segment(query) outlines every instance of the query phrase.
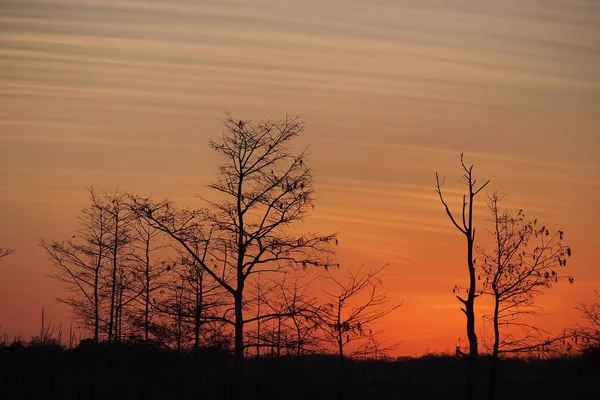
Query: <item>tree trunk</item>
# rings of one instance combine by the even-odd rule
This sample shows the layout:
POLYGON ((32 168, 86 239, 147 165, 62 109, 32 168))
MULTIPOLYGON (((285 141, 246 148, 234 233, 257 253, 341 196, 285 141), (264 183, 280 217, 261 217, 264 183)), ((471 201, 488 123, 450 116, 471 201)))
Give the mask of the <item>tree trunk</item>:
POLYGON ((342 328, 338 329, 337 340, 338 348, 338 352, 340 364, 342 364, 344 359, 343 344, 343 332, 342 334, 341 329, 342 328))
POLYGON ((494 340, 492 358, 492 362, 490 372, 489 400, 493 400, 495 388, 497 367, 499 348, 500 335, 499 330, 499 323, 498 319, 499 315, 499 307, 500 303, 496 292, 495 295, 495 299, 493 319, 494 335, 494 340))
POLYGON ((241 363, 243 359, 243 321, 242 298, 242 293, 239 289, 234 296, 235 322, 235 329, 234 348, 235 360, 237 364, 241 363))
POLYGON ((277 359, 281 358, 280 357, 281 349, 281 318, 279 317, 276 319, 278 320, 277 337, 277 359))
POLYGON ((471 192, 469 208, 469 227, 467 230, 467 240, 468 252, 467 257, 469 273, 469 290, 466 303, 467 325, 467 332, 469 343, 469 357, 473 360, 477 360, 478 356, 478 343, 475 328, 475 322, 474 303, 476 296, 476 273, 473 260, 474 234, 472 226, 473 200, 473 195, 471 192))
POLYGON ((468 214, 469 224, 466 230, 467 245, 468 249, 467 254, 467 258, 469 273, 469 289, 467 299, 465 303, 465 312, 467 320, 467 334, 469 342, 468 368, 467 381, 467 392, 469 400, 476 400, 476 381, 478 354, 478 341, 475 326, 475 319, 474 304, 476 296, 476 273, 473 258, 474 237, 473 222, 473 202, 474 194, 471 188, 468 214))
MULTIPOLYGON (((234 310, 235 314, 234 343, 234 372, 231 386, 230 399, 237 399, 240 390, 240 386, 242 381, 244 353, 243 338, 243 311, 242 307, 243 291, 239 286, 240 282, 239 280, 240 274, 238 271, 238 289, 234 294, 234 310)), ((241 286, 243 289, 243 280, 241 286)))
POLYGON ((179 353, 181 349, 182 335, 182 325, 181 321, 182 317, 181 312, 182 311, 178 310, 177 323, 177 346, 176 344, 177 353, 179 353))
POLYGON ((467 301, 465 306, 467 317, 467 336, 469 340, 469 359, 467 391, 468 399, 475 400, 476 396, 475 392, 477 385, 477 360, 479 356, 479 352, 477 340, 477 334, 475 331, 475 293, 477 281, 475 274, 475 265, 473 262, 473 244, 475 241, 475 232, 473 226, 473 200, 475 196, 470 178, 469 179, 469 186, 470 190, 469 197, 469 224, 466 229, 467 243, 467 264, 469 268, 469 292, 467 296, 467 301))
POLYGON ((301 331, 299 326, 296 320, 294 318, 294 322, 296 327, 297 338, 297 342, 296 359, 299 360, 302 353, 302 344, 301 331))
MULTIPOLYGON (((100 311, 99 298, 98 290, 99 280, 99 267, 98 265, 95 271, 93 295, 94 297, 94 343, 99 343, 99 315, 100 311)), ((100 264, 100 261, 97 263, 100 264)))
POLYGON ((198 274, 197 278, 196 297, 195 317, 194 324, 194 354, 197 354, 200 344, 200 338, 201 318, 203 303, 202 289, 203 285, 203 281, 202 274, 198 274))
POLYGON ((344 399, 345 378, 344 371, 344 362, 343 339, 343 334, 341 325, 338 322, 337 331, 337 337, 339 357, 339 364, 338 373, 336 381, 336 399, 340 400, 344 399))
MULTIPOLYGON (((123 284, 123 280, 122 276, 121 276, 119 282, 118 308, 118 320, 117 329, 116 342, 119 343, 121 342, 122 334, 122 323, 123 319, 122 315, 123 311, 123 295, 124 289, 123 284)), ((122 275, 122 270, 120 274, 121 275, 122 275)))
POLYGON ((176 338, 176 349, 179 354, 181 349, 182 339, 183 333, 182 335, 182 330, 183 296, 183 281, 180 287, 176 288, 176 304, 175 302, 176 308, 176 324, 175 328, 176 338))
POLYGON ((112 272, 111 293, 111 298, 110 311, 109 322, 108 343, 111 344, 113 340, 115 317, 116 288, 117 262, 118 240, 119 217, 117 212, 115 209, 115 229, 114 233, 113 254, 113 268, 112 272))
POLYGON ((260 289, 259 292, 257 303, 257 317, 260 317, 257 321, 257 333, 256 354, 256 358, 257 360, 260 356, 260 350, 261 334, 261 330, 260 309, 260 304, 261 306, 260 299, 261 301, 260 294, 260 289))
POLYGON ((150 286, 151 282, 150 275, 150 234, 149 232, 146 238, 145 255, 145 299, 144 322, 144 339, 147 344, 149 337, 149 332, 150 318, 149 314, 150 308, 150 286))
POLYGON ((99 225, 100 231, 99 235, 98 252, 98 256, 94 273, 94 285, 93 289, 94 305, 94 343, 99 343, 100 308, 99 291, 99 286, 100 270, 102 266, 102 261, 104 250, 104 211, 100 210, 99 219, 100 217, 99 225))
MULTIPOLYGON (((243 182, 243 177, 241 174, 239 177, 237 192, 237 212, 238 224, 237 241, 238 249, 236 271, 236 279, 237 287, 234 294, 235 324, 235 360, 237 365, 241 364, 244 356, 243 351, 243 312, 242 305, 244 284, 245 280, 243 267, 245 255, 244 233, 244 217, 242 212, 243 182)), ((243 169, 240 164, 240 171, 243 169)))

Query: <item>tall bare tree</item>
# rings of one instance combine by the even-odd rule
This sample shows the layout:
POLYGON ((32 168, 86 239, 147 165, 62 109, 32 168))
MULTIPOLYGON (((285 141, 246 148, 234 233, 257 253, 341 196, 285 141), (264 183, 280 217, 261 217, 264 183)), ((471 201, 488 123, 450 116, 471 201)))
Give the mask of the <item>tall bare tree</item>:
POLYGON ((58 271, 50 276, 66 285, 67 296, 57 299, 61 302, 71 307, 77 319, 92 330, 94 342, 98 342, 103 321, 103 306, 105 295, 102 290, 102 282, 110 253, 110 233, 112 229, 112 220, 106 209, 103 197, 99 196, 93 188, 88 188, 90 204, 82 210, 82 215, 78 218, 80 227, 72 238, 66 241, 56 242, 58 241, 48 242, 43 239, 38 243, 46 252, 58 271))
POLYGON ((238 362, 243 359, 244 339, 244 324, 250 321, 244 320, 244 293, 247 281, 253 274, 280 271, 285 268, 310 265, 327 266, 331 263, 329 257, 336 235, 293 235, 289 229, 309 215, 314 207, 313 173, 306 165, 306 150, 294 155, 287 145, 303 131, 304 125, 302 119, 290 117, 276 121, 269 120, 256 123, 249 121, 238 121, 227 115, 222 139, 217 142, 211 141, 209 146, 224 158, 224 163, 220 166, 218 179, 208 187, 216 192, 217 200, 207 200, 207 207, 200 210, 174 210, 171 201, 154 204, 146 199, 136 198, 136 209, 156 228, 166 233, 186 251, 210 277, 229 293, 233 300, 233 316, 226 317, 234 325, 235 355, 238 362), (203 247, 197 252, 193 244, 199 240, 203 247))
POLYGON ((117 318, 119 317, 118 312, 122 311, 118 308, 119 298, 119 289, 123 289, 119 285, 123 283, 124 272, 119 270, 131 255, 125 247, 132 242, 130 224, 132 217, 129 206, 126 201, 127 195, 117 190, 111 195, 104 193, 104 211, 111 217, 111 241, 109 246, 111 261, 111 273, 109 277, 110 295, 110 306, 108 326, 108 343, 110 344, 116 339, 118 340, 117 334, 119 326, 117 318))
POLYGON ((477 286, 476 273, 474 261, 474 252, 475 230, 473 221, 474 203, 475 197, 489 184, 489 180, 478 186, 473 174, 473 165, 467 166, 464 161, 464 157, 462 153, 460 161, 463 173, 462 176, 463 183, 467 186, 467 194, 463 195, 460 220, 457 218, 450 209, 443 195, 442 188, 444 181, 436 172, 436 191, 445 210, 453 225, 465 236, 467 249, 467 255, 466 259, 469 278, 469 284, 466 290, 467 296, 466 300, 456 293, 456 297, 463 306, 462 310, 466 317, 466 321, 467 335, 469 343, 469 349, 468 354, 463 353, 458 347, 457 351, 468 358, 468 363, 467 386, 469 400, 475 399, 475 388, 476 368, 478 356, 478 340, 475 328, 475 317, 474 304, 477 296, 476 292, 477 286))
POLYGON ((480 274, 477 279, 484 280, 482 294, 492 296, 494 303, 493 313, 483 317, 492 322, 494 332, 492 348, 492 362, 489 398, 493 399, 498 357, 500 353, 514 353, 535 351, 548 346, 551 340, 555 341, 562 340, 562 336, 552 339, 542 339, 542 330, 523 317, 538 315, 539 309, 536 303, 537 298, 553 285, 563 279, 573 282, 572 276, 561 276, 559 269, 566 266, 568 257, 572 254, 570 247, 563 245, 563 231, 550 232, 545 226, 539 227, 537 219, 527 220, 523 210, 519 210, 514 216, 507 211, 501 211, 499 204, 504 196, 495 192, 488 195, 488 204, 493 228, 489 231, 493 238, 494 247, 492 251, 487 251, 479 245, 477 248, 479 259, 484 261, 479 268, 480 274))

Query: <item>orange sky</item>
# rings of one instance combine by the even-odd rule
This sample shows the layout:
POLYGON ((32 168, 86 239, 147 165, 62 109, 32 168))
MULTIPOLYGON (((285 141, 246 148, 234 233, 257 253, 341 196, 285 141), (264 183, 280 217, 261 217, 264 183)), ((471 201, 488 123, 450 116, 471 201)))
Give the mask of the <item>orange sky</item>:
POLYGON ((52 270, 37 242, 38 238, 65 239, 76 227, 75 217, 86 202, 86 185, 175 199, 185 206, 215 177, 218 159, 206 146, 208 139, 219 137, 224 109, 241 118, 278 118, 288 113, 301 115, 308 123, 297 148, 309 143, 319 196, 314 216, 307 223, 312 230, 340 231, 342 269, 388 264, 383 281, 393 297, 406 301, 386 322, 386 335, 401 342, 399 355, 451 349, 464 331, 464 319, 450 290, 456 284, 466 284, 463 239, 450 225, 434 192, 435 172, 447 173, 447 197, 452 205, 460 205, 459 154, 464 151, 480 179, 492 179, 491 188, 509 193, 505 206, 523 209, 552 227, 563 229, 575 254, 568 267, 577 284, 558 288, 544 299, 547 314, 539 323, 555 331, 578 320, 575 303, 593 297, 593 289, 600 289, 599 247, 600 149, 600 3, 582 0, 511 0, 503 1, 459 0, 148 1, 67 1, 0 0, 0 246, 18 249, 0 265, 0 332, 28 336, 37 333, 41 306, 60 322, 68 313, 54 301, 61 288, 45 276, 52 270))

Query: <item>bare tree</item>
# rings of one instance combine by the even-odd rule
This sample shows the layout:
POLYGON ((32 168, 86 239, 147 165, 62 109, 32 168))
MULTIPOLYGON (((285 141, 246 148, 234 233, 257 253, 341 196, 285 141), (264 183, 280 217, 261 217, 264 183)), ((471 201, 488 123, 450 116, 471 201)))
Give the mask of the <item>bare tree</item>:
POLYGON ((363 347, 359 347, 350 356, 360 353, 364 350, 364 345, 375 337, 372 324, 389 314, 402 304, 390 304, 386 294, 376 292, 382 282, 379 276, 383 268, 362 273, 362 268, 356 273, 349 272, 348 280, 344 283, 331 275, 327 278, 334 283, 335 291, 324 291, 328 299, 328 303, 318 309, 315 313, 321 322, 321 327, 325 336, 335 343, 340 362, 343 362, 346 355, 345 348, 349 343, 359 340, 363 341, 363 347))
POLYGON ((315 308, 317 308, 318 300, 312 293, 310 289, 314 281, 319 279, 319 275, 312 277, 309 271, 301 270, 299 271, 293 271, 291 279, 284 279, 280 286, 280 292, 277 296, 282 304, 282 314, 288 314, 287 322, 293 333, 291 343, 288 344, 288 348, 294 348, 297 361, 307 351, 314 354, 319 345, 319 339, 317 333, 319 326, 315 317, 315 308))
MULTIPOLYGON (((140 325, 139 322, 139 315, 145 311, 138 306, 144 301, 145 287, 140 284, 140 280, 138 266, 135 262, 136 260, 135 254, 130 252, 134 249, 128 249, 127 253, 120 255, 123 257, 118 267, 114 312, 114 326, 113 341, 120 342, 124 337, 132 340, 137 339, 140 325)), ((156 291, 157 282, 154 281, 155 276, 151 276, 151 288, 156 291)))
POLYGON ((122 285, 124 273, 120 270, 122 262, 130 255, 125 252, 125 246, 132 242, 129 223, 131 222, 132 215, 129 211, 129 207, 126 201, 126 195, 117 190, 111 195, 105 193, 104 211, 110 216, 112 229, 110 246, 111 264, 111 273, 109 277, 110 295, 110 306, 108 326, 108 344, 119 339, 117 334, 119 329, 118 320, 121 309, 118 307, 119 299, 119 289, 123 289, 122 285), (121 287, 118 285, 121 281, 121 287))
POLYGON ((182 281, 175 280, 171 282, 171 286, 169 291, 172 295, 167 300, 162 303, 162 307, 167 310, 167 323, 164 332, 167 337, 163 339, 168 343, 171 342, 175 342, 175 349, 179 352, 186 341, 187 333, 187 326, 185 323, 185 307, 183 295, 184 290, 182 281))
POLYGON ((582 313, 583 317, 587 324, 579 327, 575 329, 574 336, 577 345, 581 343, 584 349, 596 348, 600 348, 600 292, 595 291, 596 295, 599 299, 594 302, 590 303, 579 302, 577 308, 582 313))
POLYGON ((82 210, 82 215, 78 218, 80 227, 72 238, 66 241, 58 242, 47 242, 43 239, 38 243, 47 253, 58 272, 50 276, 65 284, 68 296, 57 299, 72 308, 77 319, 92 330, 94 342, 98 342, 102 323, 103 303, 105 297, 101 287, 103 274, 108 260, 110 243, 109 235, 112 228, 112 221, 106 209, 103 198, 99 197, 93 188, 89 188, 88 191, 91 204, 82 210))
POLYGON ((152 307, 156 316, 149 325, 149 330, 157 341, 168 347, 173 347, 179 351, 185 347, 192 347, 195 356, 201 347, 214 347, 217 336, 223 336, 224 327, 227 323, 222 316, 221 313, 228 304, 223 302, 224 292, 218 284, 205 282, 204 271, 194 265, 194 262, 184 258, 181 264, 167 265, 169 279, 164 280, 158 294, 152 297, 152 307))
POLYGON ((256 273, 276 272, 286 268, 307 265, 328 266, 332 243, 336 242, 335 235, 291 235, 288 229, 309 215, 313 208, 314 195, 312 171, 305 164, 306 152, 295 155, 286 146, 303 131, 303 122, 298 118, 287 117, 279 121, 262 121, 254 124, 250 121, 237 121, 227 114, 222 140, 210 143, 210 147, 224 157, 225 161, 220 167, 218 181, 208 186, 218 194, 218 200, 207 202, 208 206, 200 210, 174 210, 170 201, 155 204, 142 198, 135 199, 137 212, 145 217, 153 227, 166 233, 187 252, 210 277, 229 293, 233 300, 233 315, 225 318, 234 325, 235 353, 238 363, 243 358, 244 340, 244 324, 251 321, 244 319, 244 291, 248 279, 256 273), (203 247, 198 252, 193 244, 199 240, 203 247))
POLYGON ((152 299, 156 291, 163 289, 167 286, 167 282, 163 279, 167 272, 171 270, 171 263, 162 262, 153 256, 154 253, 164 248, 166 246, 157 244, 158 236, 161 232, 148 225, 144 219, 134 218, 131 222, 131 227, 134 251, 132 255, 133 260, 132 272, 134 284, 141 295, 138 302, 143 308, 135 314, 139 315, 141 310, 142 317, 140 322, 139 318, 133 317, 138 321, 134 324, 142 326, 144 342, 148 342, 150 338, 150 328, 155 309, 152 304, 152 299))
MULTIPOLYGON (((182 304, 179 308, 182 315, 182 323, 191 340, 194 353, 195 355, 202 345, 212 345, 206 338, 206 328, 212 332, 224 329, 224 325, 228 323, 224 316, 227 312, 227 308, 230 303, 225 300, 226 295, 219 284, 207 278, 208 274, 201 268, 196 260, 188 258, 182 251, 181 266, 175 265, 173 270, 180 285, 179 303, 182 304)), ((197 241, 193 246, 198 254, 200 247, 197 241)), ((205 253, 202 258, 206 259, 205 253)))
POLYGON ((444 198, 442 191, 444 181, 436 172, 436 191, 452 224, 465 236, 467 248, 467 265, 469 277, 469 284, 466 290, 467 294, 466 300, 456 293, 456 298, 461 302, 463 306, 462 310, 466 317, 466 321, 467 335, 469 343, 469 349, 468 354, 463 353, 461 349, 457 348, 458 353, 468 358, 468 364, 467 387, 469 400, 475 399, 475 381, 476 367, 478 356, 478 341, 475 326, 475 318, 474 303, 477 296, 476 291, 476 284, 477 284, 474 260, 474 252, 475 230, 473 223, 474 201, 476 196, 489 184, 489 180, 479 186, 473 176, 473 165, 468 166, 465 164, 463 154, 461 154, 462 179, 468 188, 468 193, 462 196, 462 208, 460 220, 455 217, 444 198))
MULTIPOLYGON (((179 249, 182 267, 176 272, 182 283, 183 291, 183 297, 187 303, 187 315, 193 326, 193 348, 196 355, 201 345, 201 336, 206 337, 205 327, 212 332, 210 336, 215 336, 215 331, 219 331, 218 337, 226 327, 224 326, 232 322, 227 318, 231 303, 226 300, 227 294, 222 286, 209 275, 202 267, 198 258, 206 265, 208 256, 209 244, 214 231, 210 229, 206 232, 192 230, 187 232, 188 244, 199 258, 190 257, 186 249, 179 249)), ((212 343, 212 338, 207 341, 212 343)))
POLYGON ((541 335, 543 331, 523 317, 534 316, 540 312, 536 302, 537 298, 553 285, 563 279, 573 282, 573 277, 560 275, 559 268, 566 266, 568 257, 572 255, 571 248, 562 244, 563 231, 550 232, 545 226, 538 227, 537 219, 527 220, 523 210, 519 210, 516 215, 500 210, 499 203, 505 196, 495 193, 488 195, 488 207, 492 216, 493 229, 489 231, 493 237, 494 249, 488 253, 483 247, 477 246, 478 257, 483 260, 478 278, 484 280, 482 294, 492 296, 494 301, 493 314, 483 316, 493 324, 492 362, 489 398, 493 399, 498 355, 502 353, 513 353, 537 351, 550 345, 551 341, 555 342, 564 339, 563 335, 552 339, 543 339, 541 335))
POLYGON ((294 269, 268 280, 257 280, 253 285, 257 305, 254 310, 256 317, 256 330, 250 333, 255 342, 257 358, 261 353, 261 348, 271 348, 271 353, 279 359, 283 351, 288 355, 294 355, 298 360, 305 351, 315 351, 320 341, 317 332, 319 325, 316 321, 317 300, 310 291, 310 287, 319 278, 319 274, 310 273, 312 269, 294 269))

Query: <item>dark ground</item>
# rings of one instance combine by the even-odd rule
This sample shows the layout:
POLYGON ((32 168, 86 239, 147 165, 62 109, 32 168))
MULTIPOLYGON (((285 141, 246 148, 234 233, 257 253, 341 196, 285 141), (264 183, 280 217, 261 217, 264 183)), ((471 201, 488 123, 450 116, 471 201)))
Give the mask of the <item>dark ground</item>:
MULTIPOLYGON (((64 350, 56 346, 28 346, 14 345, 0 348, 0 399, 126 399, 130 400, 183 399, 338 399, 338 388, 344 399, 465 399, 464 360, 446 356, 432 356, 396 361, 347 361, 341 375, 338 358, 323 356, 304 357, 299 360, 288 358, 267 358, 246 360, 238 395, 233 395, 233 360, 228 354, 204 352, 197 357, 145 346, 116 346, 109 350, 106 346, 89 344, 73 350, 64 350)), ((544 360, 504 360, 500 362, 496 399, 600 399, 600 359, 596 351, 579 357, 544 360)), ((486 398, 489 359, 481 359, 478 398, 486 398)))

